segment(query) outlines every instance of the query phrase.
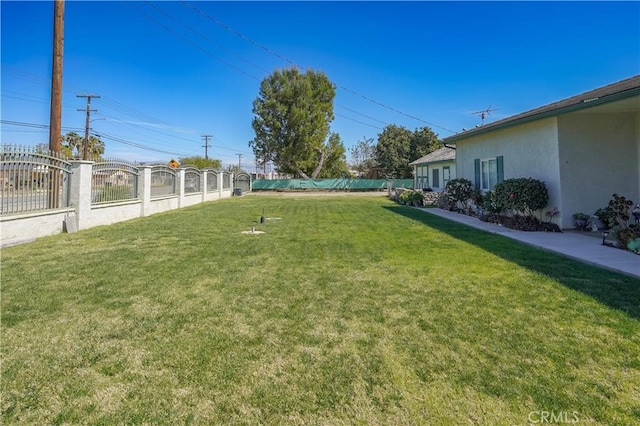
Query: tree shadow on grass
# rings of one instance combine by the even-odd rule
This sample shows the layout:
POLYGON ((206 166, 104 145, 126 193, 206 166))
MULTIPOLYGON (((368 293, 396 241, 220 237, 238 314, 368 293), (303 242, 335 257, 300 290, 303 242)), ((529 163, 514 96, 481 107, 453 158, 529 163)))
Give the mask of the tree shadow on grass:
POLYGON ((550 277, 567 287, 581 292, 610 307, 624 312, 631 317, 640 320, 640 280, 633 277, 588 264, 517 241, 504 236, 491 233, 471 227, 467 225, 429 214, 419 210, 399 205, 382 207, 388 210, 414 220, 432 228, 445 233, 457 239, 470 243, 504 259, 536 272, 550 277))

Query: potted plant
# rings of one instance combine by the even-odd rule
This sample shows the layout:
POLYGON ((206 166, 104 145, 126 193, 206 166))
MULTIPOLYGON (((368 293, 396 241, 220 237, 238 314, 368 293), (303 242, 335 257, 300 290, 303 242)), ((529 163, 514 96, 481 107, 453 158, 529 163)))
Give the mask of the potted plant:
POLYGON ((590 216, 584 213, 579 212, 572 215, 573 219, 574 226, 579 230, 586 231, 589 229, 589 224, 590 216))

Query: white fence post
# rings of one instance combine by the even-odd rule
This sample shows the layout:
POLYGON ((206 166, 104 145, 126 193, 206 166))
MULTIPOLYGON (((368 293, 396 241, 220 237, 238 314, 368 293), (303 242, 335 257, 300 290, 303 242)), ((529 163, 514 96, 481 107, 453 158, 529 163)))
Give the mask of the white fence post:
POLYGON ((218 182, 218 186, 219 198, 222 198, 223 196, 223 183, 224 171, 220 171, 217 175, 218 182))
POLYGON ((206 201, 207 189, 207 173, 206 169, 200 171, 200 188, 202 197, 201 198, 201 202, 205 202, 206 201))
POLYGON ((72 173, 70 185, 70 206, 75 209, 76 216, 75 219, 78 230, 89 227, 91 210, 92 192, 92 169, 93 161, 71 160, 72 173))
POLYGON ((184 206, 185 202, 185 177, 186 173, 185 169, 179 169, 177 170, 178 174, 177 176, 178 196, 178 208, 180 208, 184 206))
POLYGON ((150 215, 151 195, 151 174, 152 166, 139 166, 138 185, 138 198, 142 201, 141 208, 141 216, 146 216, 150 215))

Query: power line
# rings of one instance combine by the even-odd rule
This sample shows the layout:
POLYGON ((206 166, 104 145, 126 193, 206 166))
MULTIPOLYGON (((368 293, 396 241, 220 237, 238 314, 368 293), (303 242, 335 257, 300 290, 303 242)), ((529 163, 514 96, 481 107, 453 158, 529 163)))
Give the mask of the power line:
POLYGON ((334 115, 344 118, 348 119, 357 123, 367 126, 380 130, 384 130, 383 128, 360 121, 346 116, 342 115, 338 113, 334 113, 334 115))
POLYGON ((211 44, 221 50, 225 51, 233 56, 267 74, 271 73, 270 71, 248 60, 222 45, 216 43, 208 37, 204 35, 178 19, 163 10, 156 5, 148 1, 143 2, 151 7, 152 7, 168 18, 178 23, 189 31, 193 33, 211 44))
POLYGON ((131 2, 126 2, 129 6, 135 9, 144 16, 178 38, 182 40, 186 43, 197 49, 216 60, 241 73, 256 81, 260 81, 260 79, 244 71, 230 63, 212 54, 195 43, 189 40, 158 21, 149 15, 134 6, 133 6, 131 2))
POLYGON ((102 133, 99 134, 94 132, 94 135, 102 139, 110 140, 114 142, 119 143, 138 148, 148 151, 157 152, 179 157, 183 157, 187 156, 183 153, 178 153, 170 151, 160 150, 156 148, 149 147, 145 145, 138 143, 132 142, 113 135, 102 133))
MULTIPOLYGON (((184 0, 180 0, 182 4, 190 8, 215 24, 230 32, 240 38, 278 58, 302 70, 307 70, 307 68, 299 65, 293 61, 274 51, 225 24, 221 22, 184 0)), ((336 84, 337 87, 353 95, 358 96, 370 102, 412 119, 416 120, 452 133, 457 133, 452 130, 437 125, 410 114, 408 114, 395 108, 382 103, 339 84, 336 84)))

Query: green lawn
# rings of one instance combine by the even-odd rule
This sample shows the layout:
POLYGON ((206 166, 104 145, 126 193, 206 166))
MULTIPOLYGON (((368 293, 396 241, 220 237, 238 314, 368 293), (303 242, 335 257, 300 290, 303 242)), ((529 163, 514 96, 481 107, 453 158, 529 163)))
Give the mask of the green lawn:
POLYGON ((432 216, 378 197, 305 197, 249 196, 228 199, 74 234, 63 234, 2 250, 1 326, 2 424, 443 424, 538 424, 544 411, 564 420, 607 425, 640 424, 640 282, 636 279, 593 267, 432 216), (282 218, 256 224, 264 207, 267 218, 282 218), (243 235, 253 225, 265 235, 243 235))

